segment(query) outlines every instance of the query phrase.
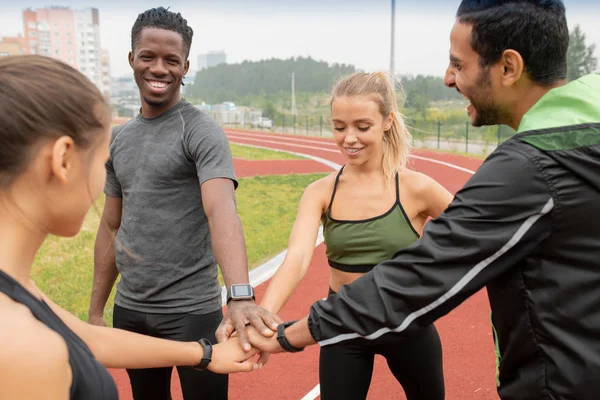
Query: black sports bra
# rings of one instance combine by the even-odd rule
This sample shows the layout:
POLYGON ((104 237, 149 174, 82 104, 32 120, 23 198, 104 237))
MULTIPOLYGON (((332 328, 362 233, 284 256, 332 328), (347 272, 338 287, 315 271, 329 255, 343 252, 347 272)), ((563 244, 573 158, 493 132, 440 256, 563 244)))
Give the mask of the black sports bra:
MULTIPOLYGON (((21 285, 2 271, 0 271, 0 291, 16 302, 24 305, 30 310, 34 317, 61 336, 66 341, 72 373, 72 384, 70 390, 70 400, 118 400, 118 392, 114 381, 108 370, 98 362, 86 344, 72 331, 68 328, 46 303, 36 298, 21 285)), ((30 383, 35 385, 35 380, 30 383)))

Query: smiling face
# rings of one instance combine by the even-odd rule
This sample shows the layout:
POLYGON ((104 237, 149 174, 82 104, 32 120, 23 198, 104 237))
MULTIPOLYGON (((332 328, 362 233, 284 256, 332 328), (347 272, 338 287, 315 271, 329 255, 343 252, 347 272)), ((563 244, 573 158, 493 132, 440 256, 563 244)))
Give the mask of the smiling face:
POLYGON ((183 38, 176 32, 164 29, 148 27, 142 30, 133 50, 129 55, 129 61, 134 73, 134 77, 142 99, 142 115, 148 118, 159 115, 176 105, 180 99, 180 91, 182 79, 188 71, 189 65, 186 55, 183 38))
POLYGON ((503 112, 495 97, 495 86, 492 81, 490 67, 481 67, 479 60, 479 56, 473 49, 471 45, 472 31, 472 25, 456 21, 451 33, 450 63, 447 69, 444 83, 449 87, 454 88, 470 102, 466 108, 473 126, 494 125, 502 122, 503 112))
POLYGON ((383 137, 384 131, 389 129, 391 122, 391 117, 383 118, 378 103, 370 96, 340 96, 334 98, 331 107, 335 141, 343 155, 347 158, 347 163, 353 165, 361 165, 367 162, 381 162, 383 154, 383 137))

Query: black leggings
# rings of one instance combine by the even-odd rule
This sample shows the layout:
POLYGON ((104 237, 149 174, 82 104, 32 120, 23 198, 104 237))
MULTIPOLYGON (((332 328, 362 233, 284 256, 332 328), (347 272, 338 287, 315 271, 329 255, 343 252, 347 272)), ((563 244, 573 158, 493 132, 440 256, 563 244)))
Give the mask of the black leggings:
MULTIPOLYGON (((151 336, 180 341, 196 341, 202 338, 206 338, 212 343, 216 343, 215 332, 223 317, 222 310, 207 314, 155 314, 143 313, 123 308, 115 304, 113 322, 114 327, 151 336)), ((228 396, 228 375, 221 375, 206 371, 200 371, 190 367, 177 367, 184 399, 205 399, 226 400, 228 396)), ((166 368, 136 369, 126 370, 129 376, 134 400, 171 400, 170 392, 172 367, 166 368)))
MULTIPOLYGON (((319 364, 321 399, 326 400, 345 399, 343 400, 366 399, 371 381, 375 354, 382 355, 386 360, 391 371, 403 388, 408 400, 444 400, 445 393, 442 360, 442 352, 440 338, 433 323, 407 338, 403 338, 393 333, 389 333, 375 340, 357 339, 345 343, 321 347, 319 364)), ((390 400, 397 397, 389 396, 390 400)))

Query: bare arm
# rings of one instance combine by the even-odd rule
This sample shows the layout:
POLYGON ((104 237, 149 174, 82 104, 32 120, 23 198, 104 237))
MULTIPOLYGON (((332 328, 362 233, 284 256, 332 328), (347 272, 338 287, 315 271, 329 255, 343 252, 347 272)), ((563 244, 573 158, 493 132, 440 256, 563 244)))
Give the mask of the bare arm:
MULTIPOLYGON (((513 142, 495 151, 457 194, 447 209, 430 222, 421 239, 396 253, 392 259, 383 261, 370 271, 350 284, 343 286, 338 293, 324 301, 317 301, 311 308, 310 315, 284 330, 290 345, 300 347, 318 342, 322 347, 341 343, 358 338, 374 340, 389 332, 407 336, 430 324, 456 307, 491 281, 514 269, 522 260, 538 250, 540 245, 552 234, 554 211, 554 197, 547 182, 535 163, 512 148, 513 142)), ((251 342, 264 351, 275 352, 282 351, 276 339, 259 337, 250 329, 251 342)))
POLYGON ((446 210, 453 199, 453 195, 439 183, 430 177, 426 177, 425 183, 422 187, 420 195, 424 203, 424 210, 421 214, 426 217, 437 218, 446 210))
POLYGON ((262 307, 273 313, 278 313, 306 274, 311 261, 318 233, 320 218, 323 212, 320 189, 323 181, 317 181, 307 187, 300 201, 297 215, 290 236, 287 253, 283 262, 271 280, 261 303, 262 307))
POLYGON ((223 274, 224 281, 227 288, 234 284, 243 284, 249 282, 248 265, 245 240, 241 222, 237 213, 233 181, 229 179, 217 178, 203 182, 201 189, 203 206, 208 218, 213 251, 223 274))
POLYGON ((101 221, 98 231, 95 243, 94 256, 94 274, 92 291, 89 311, 88 322, 97 325, 106 326, 103 315, 107 300, 118 275, 115 258, 115 237, 121 223, 122 209, 122 199, 107 196, 101 221))
MULTIPOLYGON (((119 329, 113 328, 93 326, 82 321, 59 306, 42 294, 44 300, 69 328, 79 336, 88 346, 98 361, 108 368, 128 368, 132 369, 165 367, 170 366, 193 366, 198 364, 203 356, 202 347, 196 342, 182 342, 156 338, 119 329)), ((256 369, 255 363, 249 359, 258 351, 254 348, 245 353, 237 339, 233 339, 213 346, 212 361, 208 364, 208 369, 216 373, 230 373, 248 371, 256 369)))
MULTIPOLYGON (((203 204, 209 223, 212 246, 216 259, 221 269, 227 289, 234 284, 249 284, 249 276, 245 240, 241 222, 237 213, 233 183, 230 179, 216 178, 204 182, 201 187, 203 204)), ((278 322, 270 313, 259 307, 252 301, 232 301, 228 305, 226 314, 216 333, 217 340, 221 342, 230 337, 234 330, 238 332, 240 341, 246 350, 251 350, 245 331, 245 325, 249 322, 264 335, 271 336, 277 328, 278 322)))

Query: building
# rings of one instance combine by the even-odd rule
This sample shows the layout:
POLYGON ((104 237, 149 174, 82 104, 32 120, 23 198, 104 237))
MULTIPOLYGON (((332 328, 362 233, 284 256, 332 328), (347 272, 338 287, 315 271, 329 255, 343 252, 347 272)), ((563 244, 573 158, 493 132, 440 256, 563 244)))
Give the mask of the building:
POLYGON ((24 42, 22 46, 24 54, 38 54, 58 59, 76 68, 90 79, 104 93, 109 89, 110 81, 106 88, 103 78, 102 53, 100 42, 100 25, 98 8, 89 8, 78 10, 73 10, 68 7, 53 6, 34 10, 29 9, 23 10, 24 36, 24 42))
POLYGON ((75 31, 77 43, 77 53, 76 62, 77 68, 98 86, 103 93, 110 88, 105 89, 103 85, 102 49, 100 43, 99 13, 97 8, 88 8, 80 10, 74 10, 73 12, 75 23, 75 31))
POLYGON ((125 76, 111 78, 110 97, 112 107, 114 115, 117 116, 130 118, 135 116, 139 112, 141 104, 139 90, 134 79, 133 74, 125 76))
POLYGON ((23 54, 22 48, 18 43, 10 42, 6 42, 4 40, 0 41, 0 57, 7 56, 19 55, 23 54))
POLYGON ((0 41, 0 56, 4 56, 19 55, 26 54, 24 50, 27 45, 26 40, 23 36, 18 36, 16 37, 3 37, 0 41))
POLYGON ((101 56, 101 74, 102 88, 105 98, 109 99, 111 92, 111 85, 110 62, 110 58, 109 53, 107 49, 102 49, 101 56))
POLYGON ((226 58, 226 53, 223 51, 211 51, 205 54, 200 54, 198 57, 198 65, 197 67, 198 71, 208 68, 227 63, 226 58))
POLYGON ((77 48, 74 15, 72 9, 65 7, 51 7, 35 10, 28 9, 23 11, 24 31, 24 35, 28 40, 27 45, 24 49, 25 54, 38 54, 55 58, 77 68, 77 48))
POLYGON ((113 77, 111 80, 111 86, 110 90, 112 98, 124 99, 131 100, 139 104, 139 90, 134 79, 133 74, 125 76, 119 77, 113 77))

